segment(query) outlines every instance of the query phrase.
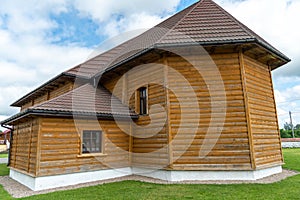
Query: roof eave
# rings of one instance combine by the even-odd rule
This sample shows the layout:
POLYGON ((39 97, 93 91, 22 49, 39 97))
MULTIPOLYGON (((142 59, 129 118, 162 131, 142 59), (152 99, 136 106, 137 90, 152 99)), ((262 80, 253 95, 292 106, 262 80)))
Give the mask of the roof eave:
MULTIPOLYGON (((286 56, 282 53, 276 49, 273 48, 261 41, 256 39, 257 38, 249 38, 249 39, 231 40, 210 41, 205 41, 197 43, 196 42, 188 43, 183 43, 183 45, 181 46, 187 45, 199 45, 199 44, 204 46, 215 45, 225 45, 234 44, 238 45, 241 44, 256 43, 264 48, 270 53, 275 55, 279 58, 286 63, 290 62, 292 60, 286 56)), ((165 45, 157 45, 158 48, 163 47, 172 47, 179 46, 181 45, 175 44, 169 44, 165 45)))
POLYGON ((259 45, 266 49, 269 53, 274 55, 275 56, 279 59, 282 60, 282 64, 277 66, 272 69, 272 70, 278 68, 283 65, 288 63, 292 60, 289 58, 281 52, 280 51, 276 49, 271 47, 263 42, 259 40, 254 41, 259 45))
MULTIPOLYGON (((50 110, 32 109, 28 109, 15 115, 5 120, 1 121, 1 125, 9 125, 16 121, 29 116, 34 116, 55 117, 62 117, 71 118, 75 116, 79 118, 88 118, 95 117, 98 119, 124 119, 124 120, 128 119, 128 115, 118 114, 104 113, 84 112, 60 111, 50 110)), ((131 117, 130 118, 134 120, 138 119, 138 115, 137 114, 133 114, 129 116, 131 117)))
POLYGON ((85 77, 77 76, 73 74, 64 72, 60 74, 51 79, 40 86, 27 94, 22 97, 10 105, 11 106, 16 107, 20 107, 21 105, 19 104, 21 104, 37 92, 48 85, 52 83, 60 78, 65 77, 73 78, 77 78, 88 79, 85 77))
MULTIPOLYGON (((190 42, 176 43, 156 44, 137 53, 132 56, 125 59, 117 63, 94 75, 94 77, 97 77, 103 74, 113 70, 118 67, 134 59, 147 53, 152 50, 157 49, 172 47, 178 47, 202 45, 202 46, 221 45, 227 45, 234 44, 238 45, 255 43, 259 45, 275 56, 283 61, 282 65, 285 64, 291 61, 292 60, 279 51, 275 49, 270 47, 264 43, 260 41, 255 38, 248 38, 250 39, 230 40, 211 41, 195 42, 190 42)), ((274 68, 277 68, 281 66, 281 65, 276 67, 274 68)))

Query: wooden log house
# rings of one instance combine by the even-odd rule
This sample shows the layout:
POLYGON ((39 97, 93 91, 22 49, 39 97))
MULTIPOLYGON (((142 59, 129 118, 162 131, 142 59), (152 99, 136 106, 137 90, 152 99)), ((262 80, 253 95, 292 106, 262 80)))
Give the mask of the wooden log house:
POLYGON ((289 62, 287 57, 224 10, 211 0, 201 0, 140 35, 81 64, 60 74, 12 104, 22 109, 19 113, 0 123, 4 126, 9 125, 13 127, 9 160, 10 176, 33 190, 38 190, 136 174, 172 181, 193 180, 253 180, 281 172, 283 161, 271 73, 271 71, 289 62))

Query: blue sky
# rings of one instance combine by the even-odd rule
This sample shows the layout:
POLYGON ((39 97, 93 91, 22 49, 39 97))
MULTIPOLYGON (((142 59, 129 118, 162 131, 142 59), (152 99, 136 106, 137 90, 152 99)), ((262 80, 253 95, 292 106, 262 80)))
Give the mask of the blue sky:
MULTIPOLYGON (((166 1, 156 0, 83 0, 45 0, 41 1, 33 0, 1 0, 0 13, 0 65, 1 69, 0 78, 0 120, 17 113, 19 109, 8 107, 11 103, 46 81, 63 71, 85 61, 93 51, 105 40, 125 32, 143 28, 150 28, 163 20, 197 1, 198 0, 170 0, 166 1)), ((300 41, 300 30, 297 19, 300 19, 300 0, 214 0, 221 6, 293 60, 291 63, 273 72, 275 92, 280 125, 288 120, 288 110, 294 112, 293 118, 296 123, 300 123, 300 69, 300 49, 298 45, 300 41)))

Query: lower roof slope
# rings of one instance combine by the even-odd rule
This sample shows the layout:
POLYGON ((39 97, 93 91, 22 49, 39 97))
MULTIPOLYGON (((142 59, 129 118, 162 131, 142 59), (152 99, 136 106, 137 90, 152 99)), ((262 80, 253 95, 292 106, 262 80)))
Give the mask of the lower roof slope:
POLYGON ((104 118, 115 118, 113 117, 122 118, 133 118, 135 119, 139 117, 135 112, 123 104, 121 102, 118 98, 113 95, 106 89, 101 86, 95 89, 91 84, 86 84, 55 98, 37 105, 31 107, 22 112, 19 113, 6 120, 2 121, 1 124, 8 124, 25 116, 32 115, 40 115, 60 117, 69 117, 76 116, 104 118))

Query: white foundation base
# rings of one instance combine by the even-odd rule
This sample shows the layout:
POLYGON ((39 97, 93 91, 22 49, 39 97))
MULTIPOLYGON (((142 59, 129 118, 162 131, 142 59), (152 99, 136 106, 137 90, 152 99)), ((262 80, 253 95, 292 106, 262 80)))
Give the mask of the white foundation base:
POLYGON ((40 177, 32 177, 28 175, 24 174, 12 169, 10 169, 10 177, 34 191, 37 191, 47 189, 56 188, 60 187, 73 185, 101 180, 103 180, 110 179, 129 175, 133 174, 130 167, 126 168, 118 169, 113 169, 97 171, 80 173, 69 174, 61 175, 50 176, 40 177))
POLYGON ((31 189, 35 191, 54 188, 96 181, 110 179, 124 176, 133 175, 139 175, 173 182, 182 181, 190 181, 221 180, 255 180, 269 176, 275 174, 283 172, 281 166, 278 166, 254 171, 177 171, 155 170, 140 168, 131 168, 113 169, 89 172, 79 173, 60 175, 40 177, 32 177, 28 175, 24 174, 13 169, 10 169, 10 177, 31 189))
POLYGON ((132 170, 133 174, 164 180, 172 182, 185 181, 197 181, 220 180, 255 180, 259 179, 275 174, 282 173, 282 166, 277 166, 275 167, 269 168, 253 171, 173 171, 157 170, 153 170, 138 168, 133 168, 132 170))

